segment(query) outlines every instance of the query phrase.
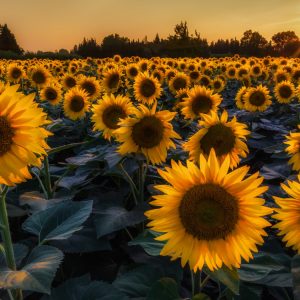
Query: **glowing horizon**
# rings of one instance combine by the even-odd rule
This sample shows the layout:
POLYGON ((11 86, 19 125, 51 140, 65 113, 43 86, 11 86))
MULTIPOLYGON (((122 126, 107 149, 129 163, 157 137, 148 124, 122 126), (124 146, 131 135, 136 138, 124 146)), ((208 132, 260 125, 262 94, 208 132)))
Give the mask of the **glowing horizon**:
POLYGON ((216 0, 210 3, 199 0, 176 1, 166 0, 162 2, 157 0, 148 1, 138 0, 89 0, 84 2, 77 0, 55 0, 49 1, 27 0, 15 0, 1 4, 1 11, 0 24, 6 23, 15 35, 20 46, 27 51, 52 51, 64 48, 69 50, 85 38, 95 38, 99 42, 107 35, 117 33, 132 39, 142 39, 146 36, 152 41, 157 32, 163 39, 173 32, 174 25, 182 21, 187 21, 191 33, 197 30, 203 38, 207 38, 209 42, 221 38, 240 38, 245 30, 249 29, 260 32, 268 40, 274 34, 281 31, 294 30, 299 37, 300 33, 300 0, 286 0, 283 5, 281 0, 254 0, 250 2, 235 0, 216 0))

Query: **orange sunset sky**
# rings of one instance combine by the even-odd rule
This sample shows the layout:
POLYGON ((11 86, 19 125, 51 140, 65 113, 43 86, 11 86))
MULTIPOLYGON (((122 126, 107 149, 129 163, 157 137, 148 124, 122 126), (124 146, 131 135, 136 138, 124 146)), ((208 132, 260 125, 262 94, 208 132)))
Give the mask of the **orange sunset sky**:
POLYGON ((174 25, 182 20, 187 20, 191 33, 196 29, 209 41, 221 38, 241 37, 244 31, 248 29, 258 31, 268 39, 275 33, 286 30, 293 30, 300 36, 300 0, 205 0, 187 0, 183 1, 173 0, 59 0, 0 0, 0 24, 6 23, 15 35, 21 47, 26 50, 35 51, 57 50, 61 48, 71 49, 77 43, 81 42, 84 37, 95 37, 99 43, 104 36, 113 33, 118 33, 123 36, 141 39, 147 35, 148 40, 152 40, 157 32, 164 38, 173 32, 174 25))

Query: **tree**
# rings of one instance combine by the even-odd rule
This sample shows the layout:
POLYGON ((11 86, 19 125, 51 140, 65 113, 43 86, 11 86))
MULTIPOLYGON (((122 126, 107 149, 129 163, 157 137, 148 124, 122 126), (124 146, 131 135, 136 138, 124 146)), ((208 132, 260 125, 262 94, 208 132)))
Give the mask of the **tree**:
POLYGON ((176 39, 184 41, 189 40, 189 32, 186 20, 185 22, 180 21, 182 22, 180 24, 176 24, 174 29, 175 33, 175 37, 176 39))
POLYGON ((18 44, 14 35, 9 29, 6 23, 2 26, 0 26, 0 50, 5 51, 11 51, 17 54, 22 54, 23 52, 23 51, 18 44))
POLYGON ((99 56, 101 49, 101 48, 97 43, 95 39, 89 39, 84 38, 82 44, 81 42, 78 46, 74 46, 73 51, 73 53, 75 53, 83 57, 90 57, 88 56, 95 57, 99 57, 99 56))
POLYGON ((274 48, 275 51, 280 55, 288 56, 293 54, 293 52, 297 50, 297 47, 299 42, 299 38, 294 31, 283 31, 285 32, 280 32, 272 36, 271 40, 272 40, 274 48))
POLYGON ((245 31, 242 38, 241 39, 240 44, 243 54, 254 56, 263 56, 265 53, 265 47, 266 47, 268 43, 267 41, 260 33, 256 32, 252 32, 252 30, 248 30, 246 31, 245 31))

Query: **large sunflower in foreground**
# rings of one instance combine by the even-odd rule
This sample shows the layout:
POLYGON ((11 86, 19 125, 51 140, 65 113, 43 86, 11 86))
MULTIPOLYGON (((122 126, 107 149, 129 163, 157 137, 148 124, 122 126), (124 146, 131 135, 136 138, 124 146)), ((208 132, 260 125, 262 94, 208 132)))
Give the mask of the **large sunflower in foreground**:
POLYGON ((297 251, 300 255, 300 238, 299 233, 300 229, 300 225, 299 221, 300 217, 300 185, 299 181, 300 179, 300 175, 298 175, 298 181, 287 181, 287 185, 285 184, 281 184, 282 189, 290 196, 287 198, 281 198, 273 195, 274 200, 280 208, 275 209, 276 214, 272 217, 280 221, 274 227, 279 229, 279 234, 280 236, 284 235, 283 240, 286 244, 288 247, 292 246, 293 250, 297 251))
MULTIPOLYGON (((287 140, 284 143, 289 146, 284 150, 291 156, 292 156, 288 162, 291 166, 292 164, 292 169, 298 171, 300 170, 300 133, 299 131, 297 132, 290 132, 290 134, 286 136, 287 140)), ((300 125, 298 125, 298 129, 300 129, 300 125)))
POLYGON ((48 124, 47 115, 38 106, 34 101, 35 95, 31 94, 27 96, 17 92, 19 85, 9 87, 6 87, 4 91, 0 96, 0 180, 0 184, 11 186, 31 178, 28 168, 30 166, 40 166, 42 156, 46 154, 45 150, 49 148, 45 140, 51 134, 41 126, 48 124))
POLYGON ((220 165, 213 149, 212 149, 207 160, 201 154, 200 159, 200 168, 193 163, 188 161, 186 166, 172 161, 171 168, 167 167, 165 171, 158 170, 161 177, 167 181, 170 185, 156 185, 156 189, 162 192, 161 196, 157 194, 151 204, 159 207, 144 213, 151 220, 148 225, 152 230, 163 233, 157 240, 167 241, 161 252, 162 256, 171 256, 172 260, 180 258, 182 267, 188 262, 192 270, 202 269, 205 265, 211 270, 221 268, 223 264, 230 268, 235 267, 239 269, 242 257, 247 262, 253 257, 252 252, 258 252, 257 245, 263 244, 263 236, 267 235, 264 228, 271 224, 262 217, 271 213, 271 209, 263 206, 264 200, 258 197, 269 188, 261 186, 263 179, 256 173, 244 179, 250 167, 245 166, 228 173, 230 162, 229 156, 220 165))
POLYGON ((259 111, 261 112, 264 111, 272 104, 271 97, 269 94, 269 91, 267 87, 260 85, 256 87, 254 87, 248 88, 247 92, 245 93, 243 98, 244 100, 244 108, 247 110, 252 112, 259 111))
POLYGON ((71 89, 65 94, 64 105, 64 112, 66 116, 73 120, 76 120, 84 117, 89 108, 90 104, 88 95, 84 90, 77 87, 75 87, 71 89))
POLYGON ((120 127, 114 131, 117 141, 121 143, 118 149, 118 152, 123 155, 130 153, 143 153, 148 160, 153 164, 158 164, 166 161, 167 153, 167 149, 176 147, 172 139, 180 139, 180 136, 174 131, 171 122, 177 112, 172 112, 165 110, 156 112, 156 104, 154 104, 151 109, 150 109, 143 105, 140 105, 134 116, 120 121, 119 124, 120 127))
POLYGON ((220 118, 219 118, 216 112, 213 112, 209 115, 202 114, 202 119, 199 123, 201 129, 190 138, 183 146, 184 149, 189 152, 189 157, 192 161, 197 162, 199 161, 200 154, 204 154, 207 157, 213 147, 218 158, 222 161, 228 156, 230 157, 230 168, 236 167, 240 161, 240 157, 246 157, 249 151, 245 142, 246 138, 250 133, 247 129, 247 125, 238 122, 235 117, 230 121, 228 121, 228 114, 224 110, 220 118))
POLYGON ((161 85, 158 80, 154 77, 145 73, 140 73, 135 77, 135 81, 133 86, 134 88, 134 94, 136 99, 144 104, 152 105, 161 95, 162 89, 161 90, 161 85))
POLYGON ((216 93, 214 95, 213 91, 207 88, 199 86, 194 86, 193 88, 187 91, 188 96, 185 98, 183 98, 182 109, 182 113, 186 119, 194 119, 199 118, 201 114, 207 114, 213 111, 217 111, 218 107, 222 100, 221 96, 216 93))
POLYGON ((119 128, 118 122, 122 119, 124 119, 135 112, 136 110, 131 101, 128 97, 120 95, 115 96, 112 94, 108 95, 104 95, 102 99, 97 104, 92 107, 93 115, 91 119, 94 124, 93 130, 103 131, 104 138, 110 140, 113 135, 115 129, 119 128))

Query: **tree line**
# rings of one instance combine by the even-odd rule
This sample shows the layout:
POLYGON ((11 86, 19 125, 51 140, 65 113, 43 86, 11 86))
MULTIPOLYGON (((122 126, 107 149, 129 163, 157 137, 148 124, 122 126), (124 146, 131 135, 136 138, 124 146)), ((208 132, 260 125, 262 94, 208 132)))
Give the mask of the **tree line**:
POLYGON ((256 56, 260 57, 269 55, 274 56, 300 57, 300 40, 294 31, 285 31, 274 34, 269 41, 258 32, 250 30, 245 31, 240 39, 219 39, 210 43, 204 38, 202 38, 199 32, 190 33, 187 22, 181 22, 175 25, 173 34, 171 34, 166 38, 161 38, 158 33, 152 41, 148 41, 147 36, 141 40, 130 39, 116 34, 105 36, 100 44, 94 38, 88 39, 84 38, 82 42, 74 46, 72 50, 61 49, 56 52, 43 52, 39 51, 35 53, 29 52, 25 52, 18 44, 15 37, 6 24, 0 27, 0 57, 6 52, 12 53, 26 57, 51 57, 55 58, 63 57, 67 58, 72 57, 98 57, 96 58, 110 57, 116 54, 123 56, 132 56, 151 57, 155 56, 168 57, 199 57, 224 56, 238 54, 244 56, 256 56))

